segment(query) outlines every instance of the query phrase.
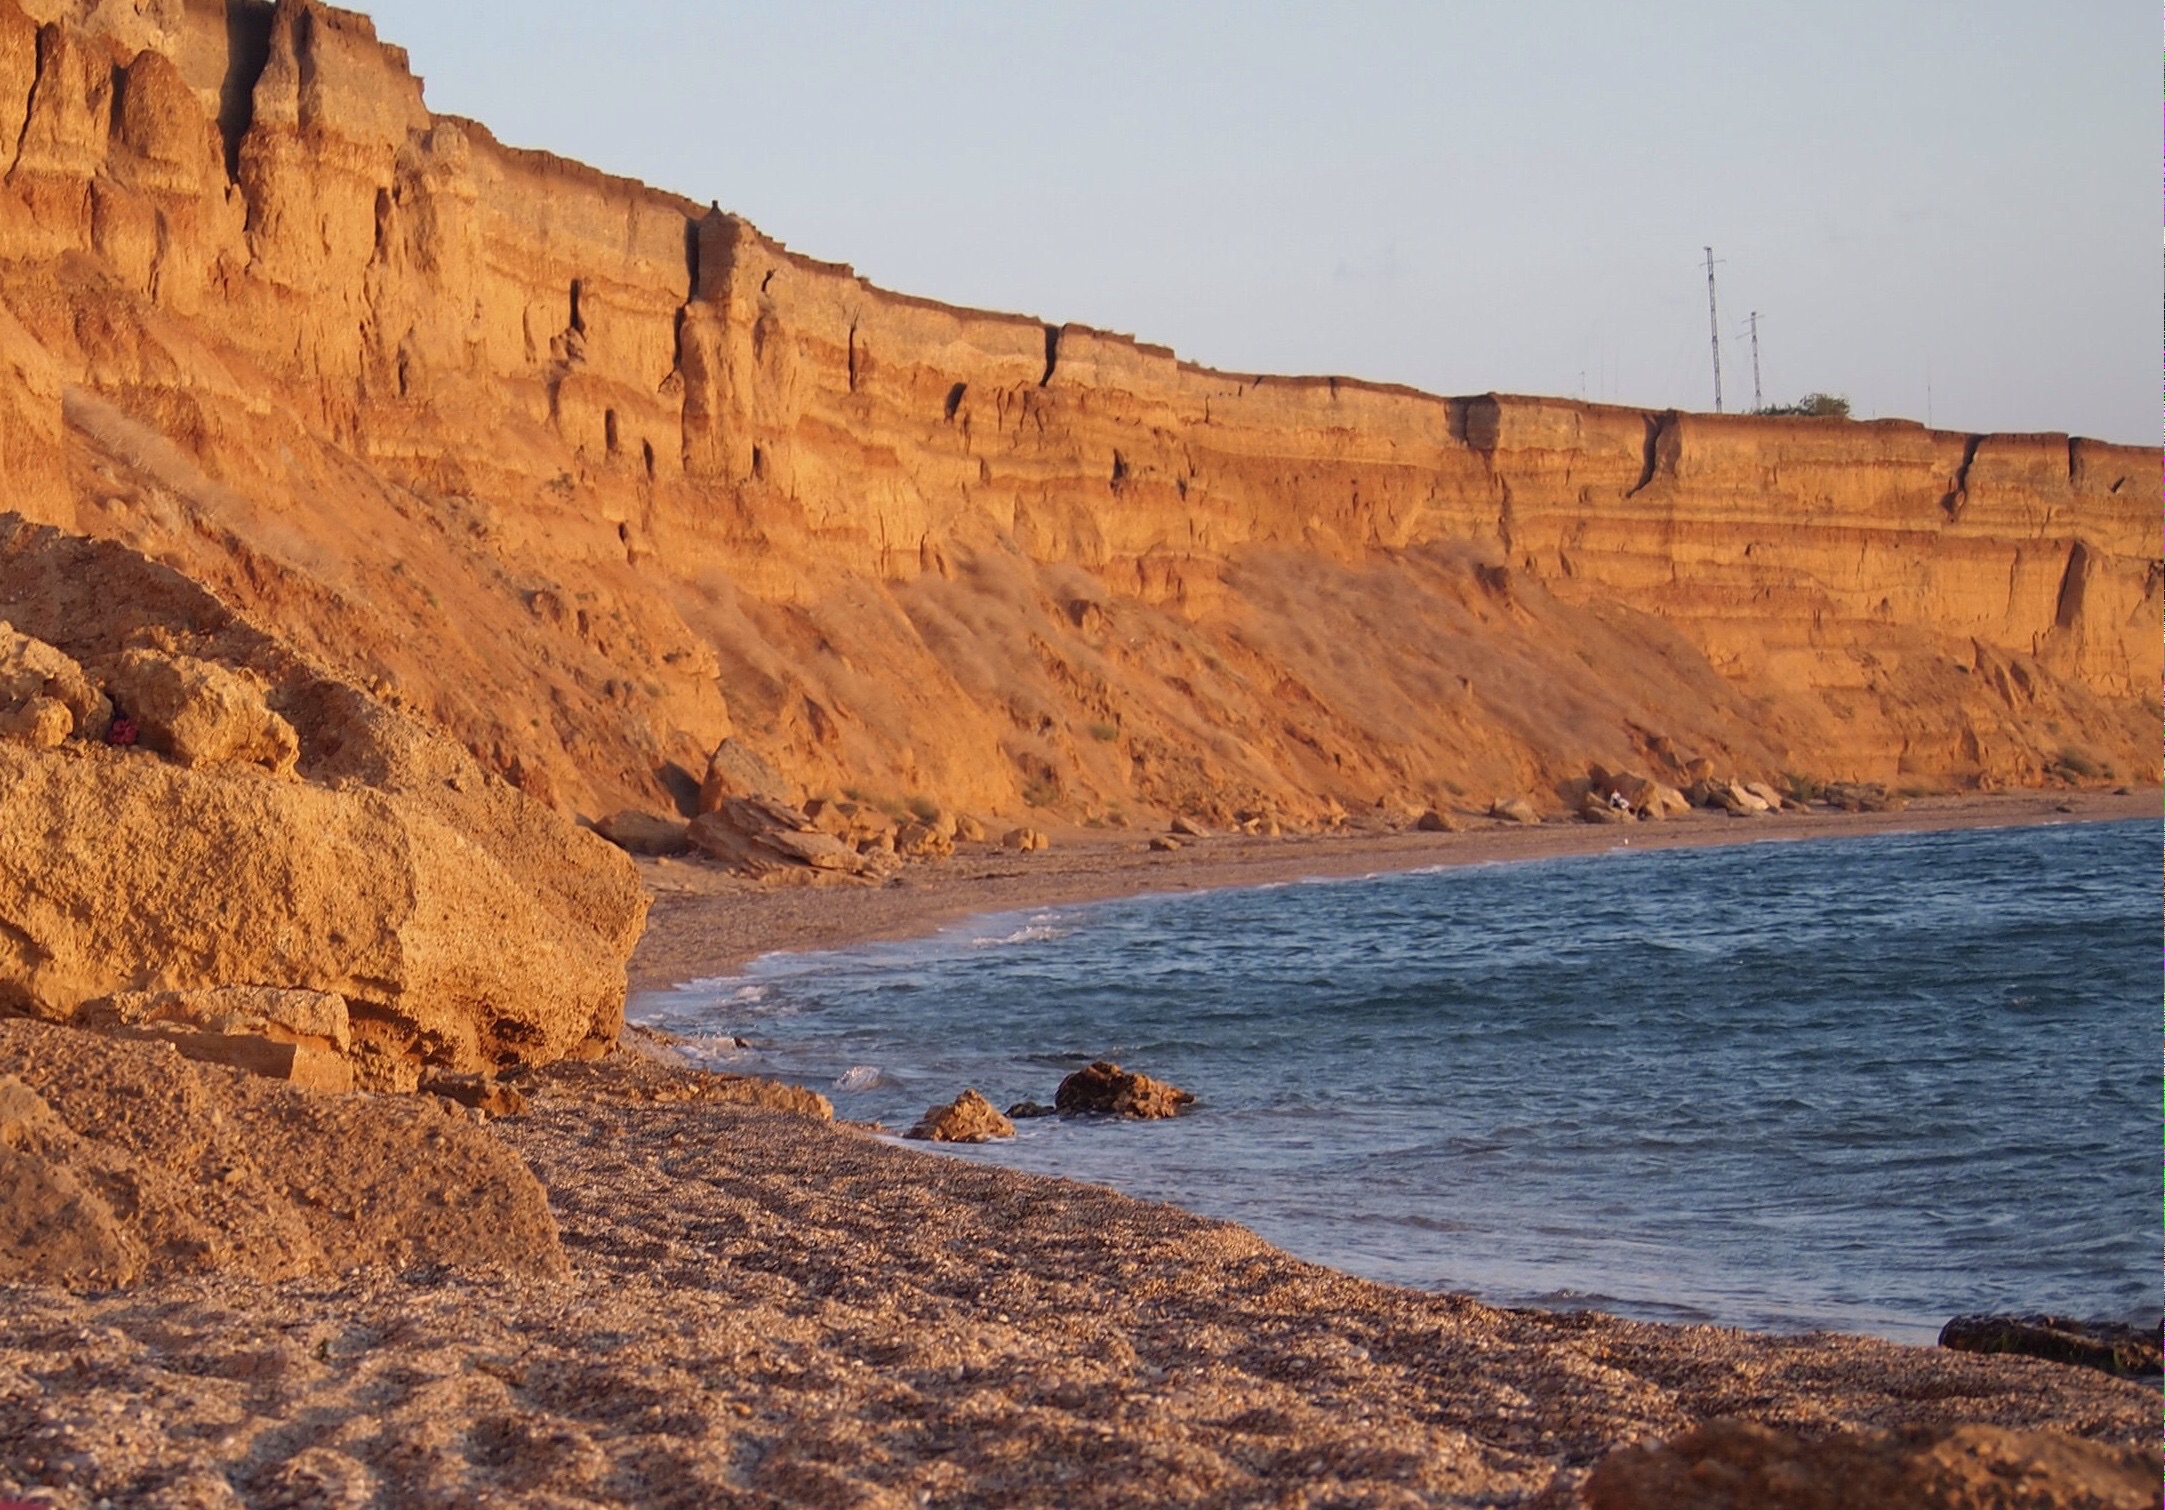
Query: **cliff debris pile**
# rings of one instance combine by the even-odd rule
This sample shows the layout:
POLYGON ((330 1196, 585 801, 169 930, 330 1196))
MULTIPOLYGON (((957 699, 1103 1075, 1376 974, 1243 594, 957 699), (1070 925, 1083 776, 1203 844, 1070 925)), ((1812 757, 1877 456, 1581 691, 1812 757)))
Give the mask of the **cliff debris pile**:
MULTIPOLYGON (((9 508, 178 566, 343 681, 412 714, 546 806, 689 820, 727 795, 990 814, 994 833, 1179 812, 1224 829, 1245 812, 1301 829, 1386 801, 1411 813, 1529 796, 1549 811, 1594 760, 1682 790, 1695 759, 1780 788, 1785 777, 1945 788, 2119 781, 2154 768, 2161 652, 2155 452, 2054 435, 1953 435, 1902 422, 1700 416, 1494 394, 1444 398, 1348 380, 1216 373, 1120 335, 913 300, 786 250, 734 215, 493 139, 481 125, 430 112, 405 57, 360 16, 304 0, 139 7, 0 0, 0 453, 9 508)), ((47 740, 58 712, 22 701, 7 717, 47 740)))

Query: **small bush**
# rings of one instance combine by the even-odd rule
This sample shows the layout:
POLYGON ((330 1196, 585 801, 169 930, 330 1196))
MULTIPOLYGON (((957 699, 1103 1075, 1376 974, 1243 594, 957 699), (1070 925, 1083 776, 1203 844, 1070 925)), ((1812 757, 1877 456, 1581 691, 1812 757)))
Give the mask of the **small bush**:
POLYGON ((1110 742, 1118 738, 1119 732, 1117 725, 1106 722, 1092 722, 1088 727, 1088 731, 1092 738, 1100 742, 1110 742))
POLYGON ((2077 747, 2070 746, 2061 748, 2055 765, 2073 776, 2088 779, 2096 779, 2105 774, 2100 764, 2087 752, 2077 747))
POLYGON ((921 822, 929 825, 937 821, 940 815, 940 810, 937 804, 923 796, 913 796, 907 800, 905 805, 909 813, 921 822))
POLYGON ((1033 808, 1048 807, 1057 803, 1060 797, 1060 786, 1056 780, 1044 776, 1028 780, 1022 788, 1022 796, 1025 804, 1033 808))
POLYGON ((1849 418, 1851 413, 1850 401, 1845 396, 1813 391, 1792 404, 1764 406, 1752 412, 1763 417, 1849 418))
POLYGON ((1815 778, 1795 773, 1785 773, 1783 778, 1784 788, 1787 796, 1800 802, 1809 802, 1819 800, 1823 790, 1823 784, 1815 778))

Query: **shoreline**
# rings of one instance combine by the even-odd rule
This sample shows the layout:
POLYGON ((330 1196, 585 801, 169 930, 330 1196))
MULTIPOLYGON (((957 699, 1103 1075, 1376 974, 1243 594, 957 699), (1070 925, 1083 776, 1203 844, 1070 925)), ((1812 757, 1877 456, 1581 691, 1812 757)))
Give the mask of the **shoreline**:
POLYGON ((762 955, 819 952, 927 936, 967 918, 1139 897, 1336 880, 1427 869, 1596 855, 1626 846, 1649 850, 2064 823, 2116 822, 2160 818, 2160 791, 2138 787, 2130 792, 2062 791, 1921 798, 1897 812, 1851 813, 1816 809, 1743 818, 1700 811, 1664 822, 1613 826, 1570 821, 1520 825, 1478 818, 1456 833, 1381 832, 1271 838, 1234 834, 1189 841, 1172 853, 1150 851, 1144 831, 1054 830, 1052 849, 1025 855, 987 844, 964 845, 946 862, 908 867, 882 885, 764 887, 699 860, 639 858, 640 877, 654 899, 646 929, 627 969, 633 997, 702 979, 728 978, 762 955))

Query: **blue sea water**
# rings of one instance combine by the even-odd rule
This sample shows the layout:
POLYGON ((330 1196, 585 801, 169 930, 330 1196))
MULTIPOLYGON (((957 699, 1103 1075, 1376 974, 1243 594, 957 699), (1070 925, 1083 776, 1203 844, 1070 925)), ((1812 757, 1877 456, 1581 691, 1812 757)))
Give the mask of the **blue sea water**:
POLYGON ((2161 833, 2154 822, 1892 835, 1580 857, 1116 902, 972 920, 926 940, 760 959, 739 976, 640 995, 631 1016, 696 1038, 714 1067, 783 1076, 826 1090, 842 1116, 902 1127, 968 1085, 999 1103, 1050 1099, 1062 1074, 1107 1057, 1197 1091, 1200 1105, 1175 1122, 1022 1121, 1018 1139, 957 1155, 1094 1181, 1241 1222, 1294 1253, 1374 1278, 1528 1304, 1780 1330, 1831 1328, 1923 1341, 1960 1310, 2039 1309, 2156 1324, 2161 1301, 2161 833))

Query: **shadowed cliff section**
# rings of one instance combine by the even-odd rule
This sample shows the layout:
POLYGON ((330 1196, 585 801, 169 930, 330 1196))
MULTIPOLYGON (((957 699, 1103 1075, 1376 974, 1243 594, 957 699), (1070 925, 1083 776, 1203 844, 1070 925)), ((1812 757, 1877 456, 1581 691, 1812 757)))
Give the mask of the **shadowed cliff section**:
POLYGON ((1447 398, 1348 380, 1217 374, 1123 336, 907 298, 783 249, 737 217, 542 153, 504 148, 480 125, 429 113, 404 57, 359 16, 312 4, 176 4, 143 18, 52 0, 0 0, 0 456, 10 508, 130 545, 204 582, 330 668, 435 723, 530 794, 582 813, 679 802, 717 740, 734 732, 802 787, 1016 813, 1034 804, 1086 821, 1163 808, 1311 822, 1354 808, 1545 793, 1599 761, 1676 777, 1698 757, 1744 774, 1969 786, 2154 774, 2161 641, 2157 453, 2062 436, 1947 435, 1907 423, 1705 417, 1499 395, 1447 398))

